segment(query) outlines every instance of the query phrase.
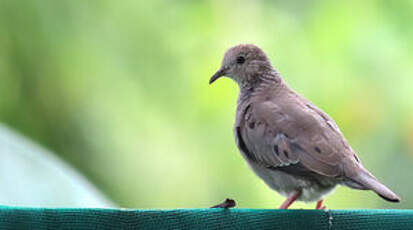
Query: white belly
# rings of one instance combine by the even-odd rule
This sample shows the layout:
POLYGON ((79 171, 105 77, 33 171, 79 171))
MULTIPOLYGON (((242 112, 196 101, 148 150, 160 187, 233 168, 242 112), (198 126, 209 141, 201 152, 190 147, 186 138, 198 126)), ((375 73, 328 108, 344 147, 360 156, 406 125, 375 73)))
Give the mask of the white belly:
POLYGON ((293 193, 297 191, 301 191, 301 194, 298 198, 298 200, 306 202, 311 202, 318 201, 331 192, 332 192, 335 187, 335 184, 326 187, 326 186, 321 187, 317 183, 297 177, 291 175, 281 171, 269 169, 263 167, 256 164, 252 162, 248 162, 250 166, 257 175, 271 188, 275 190, 282 195, 287 197, 293 193))

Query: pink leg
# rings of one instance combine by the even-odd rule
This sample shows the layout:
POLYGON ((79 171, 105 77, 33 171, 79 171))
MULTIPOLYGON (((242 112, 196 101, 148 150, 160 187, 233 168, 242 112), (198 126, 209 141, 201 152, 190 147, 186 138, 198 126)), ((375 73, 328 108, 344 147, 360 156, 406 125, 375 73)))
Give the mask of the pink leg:
POLYGON ((327 207, 323 206, 322 202, 323 204, 323 200, 319 200, 316 205, 315 209, 324 209, 327 207))
POLYGON ((297 200, 297 199, 301 193, 300 191, 297 191, 295 192, 288 197, 287 198, 279 208, 280 209, 288 209, 288 208, 293 202, 297 200))

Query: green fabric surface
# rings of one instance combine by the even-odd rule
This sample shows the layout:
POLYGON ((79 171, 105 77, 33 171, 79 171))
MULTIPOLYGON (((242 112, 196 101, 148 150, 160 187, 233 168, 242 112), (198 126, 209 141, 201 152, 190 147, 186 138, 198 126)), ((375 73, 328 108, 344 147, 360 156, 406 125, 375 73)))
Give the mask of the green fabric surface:
POLYGON ((413 229, 413 210, 293 210, 235 209, 187 209, 165 210, 140 210, 118 209, 66 209, 34 208, 0 207, 0 229, 298 229, 368 229, 413 229))

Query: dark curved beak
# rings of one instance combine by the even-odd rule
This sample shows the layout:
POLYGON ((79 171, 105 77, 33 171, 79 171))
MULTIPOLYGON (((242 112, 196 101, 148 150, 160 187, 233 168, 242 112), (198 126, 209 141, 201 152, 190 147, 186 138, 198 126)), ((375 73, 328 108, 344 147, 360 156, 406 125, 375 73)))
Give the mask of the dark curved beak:
POLYGON ((226 70, 225 68, 221 68, 210 78, 209 83, 210 84, 211 84, 221 77, 225 75, 226 74, 226 70))

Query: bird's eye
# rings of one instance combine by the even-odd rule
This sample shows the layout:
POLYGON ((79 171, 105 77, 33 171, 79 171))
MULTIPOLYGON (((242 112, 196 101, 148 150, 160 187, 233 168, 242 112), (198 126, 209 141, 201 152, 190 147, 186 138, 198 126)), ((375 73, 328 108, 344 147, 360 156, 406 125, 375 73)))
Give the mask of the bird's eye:
POLYGON ((245 62, 245 58, 242 56, 238 56, 236 60, 237 63, 239 64, 243 64, 245 62))

